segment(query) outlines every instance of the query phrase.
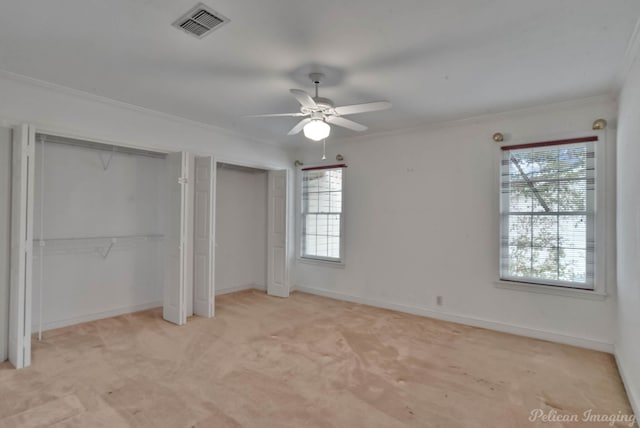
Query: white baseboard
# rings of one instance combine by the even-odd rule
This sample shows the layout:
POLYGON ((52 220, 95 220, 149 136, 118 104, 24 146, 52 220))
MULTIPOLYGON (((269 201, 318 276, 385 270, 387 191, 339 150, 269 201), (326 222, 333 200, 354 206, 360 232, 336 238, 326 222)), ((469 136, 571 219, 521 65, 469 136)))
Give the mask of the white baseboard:
POLYGON ((298 291, 345 301, 362 304, 441 320, 473 326, 506 333, 570 345, 610 353, 614 352, 614 344, 586 338, 575 337, 553 332, 508 324, 494 321, 437 311, 415 306, 386 302, 375 299, 365 298, 301 285, 297 285, 293 288, 298 291))
POLYGON ((252 284, 247 284, 243 285, 226 288, 218 289, 215 290, 215 295, 217 296, 242 291, 254 289, 265 291, 266 287, 262 285, 252 284))
MULTIPOLYGON (((163 302, 159 301, 155 301, 142 304, 129 306, 96 313, 89 314, 77 317, 43 323, 42 330, 44 331, 97 320, 145 310, 160 307, 162 307, 163 302)), ((37 324, 32 326, 32 333, 37 333, 39 327, 37 324)))
POLYGON ((640 389, 637 389, 640 385, 636 385, 629 376, 626 368, 625 361, 617 347, 614 354, 620 375, 624 385, 630 403, 636 417, 640 417, 640 389))
MULTIPOLYGON (((44 331, 97 320, 140 311, 163 306, 163 301, 156 301, 142 304, 129 306, 101 312, 60 320, 43 323, 42 330, 44 331)), ((249 284, 220 290, 216 290, 215 295, 221 295, 251 289, 266 290, 266 286, 254 284, 249 284)), ((32 333, 37 333, 39 328, 37 324, 32 326, 32 333)))

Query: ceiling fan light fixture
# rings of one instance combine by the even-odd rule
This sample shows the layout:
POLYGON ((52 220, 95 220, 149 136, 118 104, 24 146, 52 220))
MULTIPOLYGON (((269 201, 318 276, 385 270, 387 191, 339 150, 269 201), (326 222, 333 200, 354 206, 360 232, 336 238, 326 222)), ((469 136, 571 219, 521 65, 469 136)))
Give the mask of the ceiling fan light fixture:
POLYGON ((329 136, 331 128, 328 124, 321 119, 314 119, 305 125, 303 129, 305 137, 312 140, 317 141, 323 140, 329 136))

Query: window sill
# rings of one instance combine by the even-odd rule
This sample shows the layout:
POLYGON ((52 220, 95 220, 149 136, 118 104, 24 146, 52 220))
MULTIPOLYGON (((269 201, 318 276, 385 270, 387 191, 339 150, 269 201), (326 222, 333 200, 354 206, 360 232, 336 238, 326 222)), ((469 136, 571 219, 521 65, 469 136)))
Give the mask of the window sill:
POLYGON ((553 286, 528 283, 512 281, 496 280, 494 284, 496 288, 506 289, 541 294, 546 294, 555 295, 592 300, 605 300, 608 294, 597 291, 593 291, 576 289, 565 288, 553 286))
POLYGON ((344 269, 345 265, 344 261, 334 261, 318 259, 299 257, 296 258, 299 263, 311 265, 328 267, 344 269))

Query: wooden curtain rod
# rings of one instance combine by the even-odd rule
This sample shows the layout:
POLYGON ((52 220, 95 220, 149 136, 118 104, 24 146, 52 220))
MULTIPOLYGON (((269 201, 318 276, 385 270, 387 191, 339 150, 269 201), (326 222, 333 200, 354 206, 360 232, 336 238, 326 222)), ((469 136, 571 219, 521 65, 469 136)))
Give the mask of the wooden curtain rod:
POLYGON ((319 170, 330 169, 343 168, 347 168, 347 164, 334 164, 336 165, 332 165, 320 166, 303 168, 301 169, 302 171, 319 170))
POLYGON ((593 142, 598 140, 598 136, 591 136, 587 137, 584 137, 569 139, 548 141, 544 142, 538 142, 521 144, 517 145, 505 146, 501 147, 501 150, 511 150, 531 148, 547 146, 563 145, 568 144, 587 142, 593 142))

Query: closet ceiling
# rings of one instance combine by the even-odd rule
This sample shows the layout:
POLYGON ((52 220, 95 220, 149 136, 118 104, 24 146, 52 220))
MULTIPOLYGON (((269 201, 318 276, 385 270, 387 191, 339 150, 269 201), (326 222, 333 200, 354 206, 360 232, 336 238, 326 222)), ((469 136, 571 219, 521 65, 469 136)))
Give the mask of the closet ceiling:
MULTIPOLYGON (((312 89, 306 77, 309 71, 324 71, 329 78, 321 93, 340 105, 383 99, 391 99, 394 109, 355 117, 370 128, 369 133, 395 130, 424 123, 476 115, 597 94, 614 93, 625 63, 625 53, 640 11, 638 0, 550 0, 528 1, 498 0, 348 0, 324 0, 320 2, 293 0, 207 0, 203 2, 232 21, 200 40, 170 25, 196 4, 196 0, 71 0, 57 1, 23 0, 1 2, 0 11, 0 69, 228 129, 248 137, 273 142, 300 144, 303 136, 284 137, 297 118, 267 119, 244 119, 247 114, 297 111, 298 103, 286 92, 290 88, 312 89)), ((336 137, 356 135, 350 131, 334 129, 336 137)))

